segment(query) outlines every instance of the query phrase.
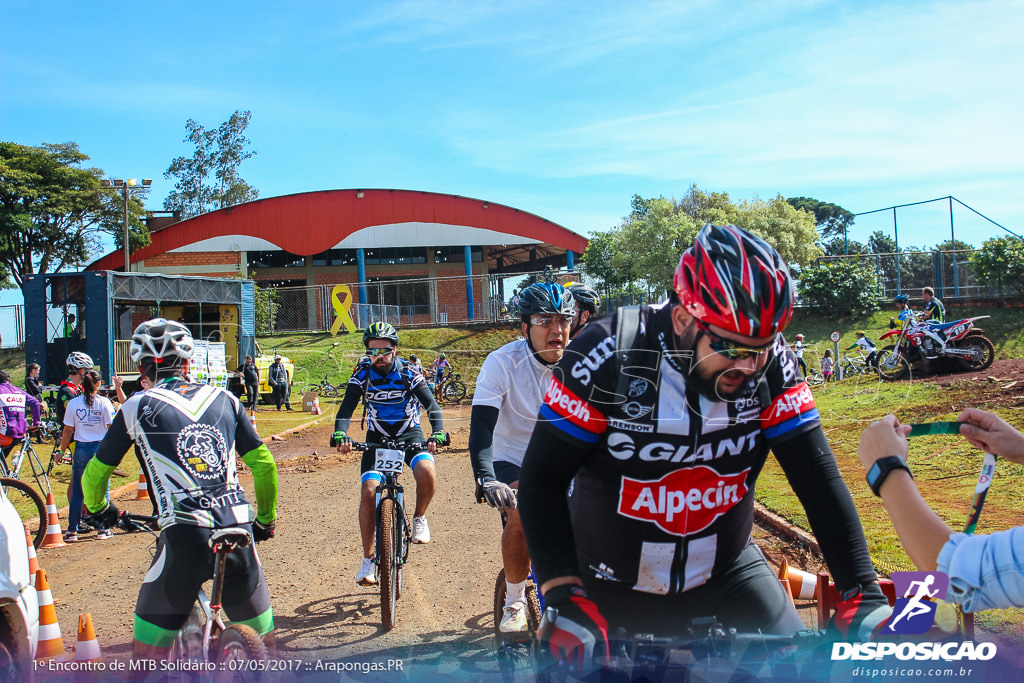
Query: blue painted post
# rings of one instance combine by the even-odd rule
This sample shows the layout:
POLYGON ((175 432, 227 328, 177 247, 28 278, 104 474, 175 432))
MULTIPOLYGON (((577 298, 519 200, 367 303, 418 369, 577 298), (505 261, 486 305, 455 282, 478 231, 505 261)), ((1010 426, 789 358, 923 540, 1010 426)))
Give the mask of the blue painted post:
POLYGON ((472 321, 475 319, 474 310, 472 273, 472 251, 471 246, 467 245, 464 248, 465 273, 466 277, 466 292, 468 308, 467 307, 468 319, 472 321))
POLYGON ((567 270, 572 271, 574 268, 574 254, 572 250, 566 250, 566 260, 567 270))
POLYGON ((365 262, 365 252, 363 248, 357 248, 357 278, 359 282, 359 289, 360 297, 359 310, 363 313, 357 323, 357 325, 362 325, 364 321, 368 319, 368 313, 365 307, 367 304, 367 298, 365 262))

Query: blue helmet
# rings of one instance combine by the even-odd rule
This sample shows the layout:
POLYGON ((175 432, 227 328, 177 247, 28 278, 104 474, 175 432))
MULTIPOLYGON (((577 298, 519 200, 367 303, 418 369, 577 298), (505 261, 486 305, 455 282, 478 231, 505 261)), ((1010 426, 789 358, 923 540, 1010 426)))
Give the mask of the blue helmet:
POLYGON ((559 283, 544 283, 538 282, 524 289, 520 294, 520 311, 524 322, 528 322, 531 315, 544 313, 560 315, 575 315, 575 300, 571 292, 559 283))
POLYGON ((905 304, 909 301, 909 296, 905 294, 901 294, 894 297, 894 302, 898 304, 905 304))

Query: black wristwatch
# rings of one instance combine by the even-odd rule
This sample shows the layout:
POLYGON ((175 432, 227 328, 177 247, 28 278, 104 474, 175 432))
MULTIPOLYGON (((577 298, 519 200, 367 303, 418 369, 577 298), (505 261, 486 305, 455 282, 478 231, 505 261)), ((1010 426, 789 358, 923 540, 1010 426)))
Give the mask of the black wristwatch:
POLYGON ((913 479, 913 474, 903 458, 896 455, 891 455, 876 460, 866 475, 866 480, 874 495, 880 496, 880 487, 892 471, 901 469, 906 471, 913 479))

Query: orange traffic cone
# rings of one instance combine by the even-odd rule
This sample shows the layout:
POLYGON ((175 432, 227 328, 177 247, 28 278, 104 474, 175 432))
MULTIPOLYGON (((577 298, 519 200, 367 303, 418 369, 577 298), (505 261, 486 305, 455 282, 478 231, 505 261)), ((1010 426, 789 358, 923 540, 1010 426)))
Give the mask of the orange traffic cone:
POLYGON ((789 580, 780 578, 779 581, 784 591, 792 602, 794 602, 794 599, 792 589, 789 580))
POLYGON ((256 419, 255 416, 255 411, 250 409, 249 413, 250 421, 254 431, 257 429, 256 419))
POLYGON ((32 539, 27 527, 25 525, 25 529, 29 566, 30 580, 33 584, 36 579, 36 575, 39 569, 38 559, 32 539))
POLYGON ((814 574, 795 568, 789 566, 787 561, 784 557, 778 575, 780 579, 788 579, 791 589, 793 597, 797 599, 813 599, 817 583, 817 578, 814 574))
POLYGON ((314 398, 313 404, 310 412, 314 415, 321 415, 323 412, 320 406, 319 401, 319 395, 314 398))
POLYGON ((40 548, 50 548, 61 547, 65 545, 62 538, 62 533, 55 501, 52 492, 48 492, 46 501, 47 523, 46 534, 40 548))
POLYGON ((44 570, 40 568, 37 573, 36 586, 39 608, 38 644, 36 658, 38 660, 59 656, 65 654, 65 650, 50 587, 44 570))
POLYGON ((101 660, 101 654, 99 645, 91 617, 91 614, 87 613, 83 617, 80 613, 79 620, 77 641, 74 652, 74 661, 86 661, 97 662, 101 660))
POLYGON ((144 473, 140 472, 139 476, 136 500, 149 500, 150 498, 147 482, 144 473))

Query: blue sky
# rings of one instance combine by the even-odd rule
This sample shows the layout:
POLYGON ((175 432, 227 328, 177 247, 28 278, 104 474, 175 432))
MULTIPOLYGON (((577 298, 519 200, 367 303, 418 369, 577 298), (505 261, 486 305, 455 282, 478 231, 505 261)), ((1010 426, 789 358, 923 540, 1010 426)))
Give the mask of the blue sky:
MULTIPOLYGON (((30 145, 74 140, 109 177, 153 177, 149 208, 158 210, 174 183, 162 177, 172 158, 192 152, 183 140, 187 118, 213 128, 237 109, 253 111, 248 134, 258 155, 241 166, 241 175, 266 197, 313 190, 354 187, 416 189, 480 197, 544 216, 582 234, 614 226, 628 211, 631 195, 678 197, 691 185, 741 198, 805 195, 837 203, 854 212, 951 195, 1023 235, 1024 88, 1023 3, 1019 2, 622 2, 457 1, 389 2, 199 2, 104 4, 6 0, 0 61, 0 138, 30 145)), ((900 244, 931 245, 950 236, 948 207, 941 203, 898 213, 900 244)), ((953 212, 956 237, 975 244, 1002 231, 960 207, 953 212)), ((864 239, 873 229, 892 231, 892 215, 859 218, 850 237, 864 239)))

